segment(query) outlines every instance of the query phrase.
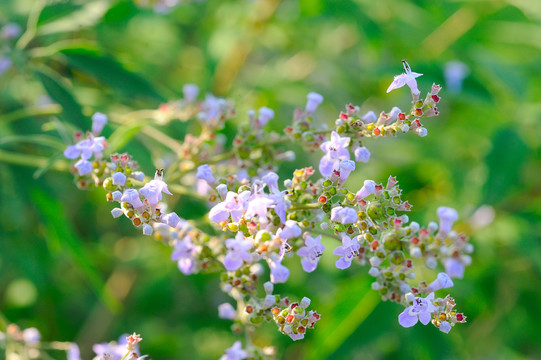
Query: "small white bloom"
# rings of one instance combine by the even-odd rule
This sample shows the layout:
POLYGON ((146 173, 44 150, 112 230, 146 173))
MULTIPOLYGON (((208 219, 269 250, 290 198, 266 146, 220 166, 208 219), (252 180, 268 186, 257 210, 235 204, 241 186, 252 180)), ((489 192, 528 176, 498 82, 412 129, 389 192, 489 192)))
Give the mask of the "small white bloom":
POLYGON ((153 231, 153 229, 151 225, 147 224, 145 224, 143 228, 143 234, 148 236, 152 235, 153 231))
POLYGON ((404 60, 402 61, 405 73, 395 76, 393 81, 387 89, 387 93, 395 89, 403 87, 405 85, 409 86, 413 95, 419 95, 420 91, 418 90, 416 78, 423 75, 418 73, 412 72, 410 67, 408 63, 404 60))
POLYGON ((116 218, 120 217, 123 213, 122 209, 118 208, 113 208, 111 211, 112 216, 115 218, 116 218))

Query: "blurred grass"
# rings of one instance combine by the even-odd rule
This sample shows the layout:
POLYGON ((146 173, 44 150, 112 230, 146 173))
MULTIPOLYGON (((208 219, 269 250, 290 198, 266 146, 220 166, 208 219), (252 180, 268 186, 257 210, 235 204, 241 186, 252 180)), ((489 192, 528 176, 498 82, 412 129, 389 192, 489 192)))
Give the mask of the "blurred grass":
MULTIPOLYGON (((405 57, 416 71, 424 74, 418 81, 424 91, 434 82, 443 83, 440 117, 424 121, 430 135, 425 138, 409 136, 366 143, 372 153, 371 163, 360 167, 349 181, 354 189, 367 177, 383 182, 389 174, 397 175, 407 197, 414 206, 410 218, 423 223, 435 219, 435 210, 439 205, 456 206, 462 218, 461 227, 472 234, 475 261, 452 291, 460 310, 468 314, 468 323, 445 336, 429 327, 401 328, 397 325, 398 306, 375 302, 364 269, 339 272, 334 269, 334 257, 328 252, 316 274, 303 274, 296 258, 287 260, 292 273, 289 285, 276 286, 279 293, 313 298, 313 307, 322 313, 322 320, 304 341, 293 343, 269 325, 261 327, 256 343, 263 345, 277 343, 282 358, 378 359, 395 358, 483 358, 506 359, 541 358, 541 346, 538 339, 541 296, 541 139, 541 41, 541 8, 537 0, 434 1, 388 0, 329 1, 315 0, 256 1, 214 0, 185 4, 164 17, 125 1, 72 1, 49 3, 36 19, 36 36, 28 39, 27 49, 10 51, 15 66, 0 78, 0 312, 21 325, 41 328, 44 340, 78 340, 87 359, 92 343, 110 340, 125 332, 140 331, 144 339, 142 350, 157 359, 187 358, 215 359, 237 338, 228 331, 229 322, 217 319, 216 305, 228 299, 217 288, 217 279, 210 275, 182 276, 169 259, 170 250, 139 235, 127 222, 111 219, 103 193, 78 191, 67 172, 47 172, 34 180, 35 165, 48 166, 41 158, 57 155, 56 144, 67 142, 58 132, 57 105, 42 105, 52 101, 61 105, 67 135, 76 128, 87 128, 93 111, 119 114, 157 106, 162 99, 177 97, 186 82, 235 99, 240 122, 248 109, 266 105, 276 109, 278 118, 268 125, 279 132, 289 122, 294 107, 303 105, 308 91, 321 92, 325 97, 316 120, 331 124, 344 104, 353 102, 365 110, 389 110, 395 105, 408 108, 408 91, 384 92, 394 75, 401 71, 400 62, 405 57), (447 61, 461 60, 470 70, 459 93, 445 88, 444 68, 447 61), (489 226, 477 227, 469 219, 481 205, 492 205, 497 216, 489 226), (12 165, 14 153, 23 154, 28 167, 12 165)), ((130 128, 107 125, 106 135, 118 134, 118 148, 132 153, 147 173, 166 160, 167 147, 145 142, 137 123, 130 128)), ((9 0, 0 3, 0 25, 12 20, 24 27, 35 0, 9 0)), ((183 216, 192 218, 204 213, 189 198, 181 197, 173 208, 183 216)), ((318 154, 281 165, 281 176, 288 176, 294 168, 317 164, 318 154)), ((161 129, 170 137, 181 140, 189 128, 180 123, 161 129)), ((50 169, 66 169, 56 161, 50 169)))

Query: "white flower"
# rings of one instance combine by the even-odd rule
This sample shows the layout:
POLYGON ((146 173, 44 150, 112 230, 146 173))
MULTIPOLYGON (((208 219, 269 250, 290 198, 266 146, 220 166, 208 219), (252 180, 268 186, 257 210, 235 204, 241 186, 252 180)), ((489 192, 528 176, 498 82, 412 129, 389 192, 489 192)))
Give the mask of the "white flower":
POLYGON ((387 89, 387 93, 395 89, 403 87, 405 85, 409 86, 413 95, 419 95, 420 91, 418 90, 416 78, 423 75, 418 73, 412 72, 410 67, 408 63, 404 60, 402 61, 405 73, 395 76, 393 81, 387 89))

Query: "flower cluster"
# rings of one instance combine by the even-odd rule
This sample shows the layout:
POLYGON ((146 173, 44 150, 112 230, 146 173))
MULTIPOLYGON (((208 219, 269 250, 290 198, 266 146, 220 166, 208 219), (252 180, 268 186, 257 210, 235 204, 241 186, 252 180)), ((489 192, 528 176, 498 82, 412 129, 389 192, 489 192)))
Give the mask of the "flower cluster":
MULTIPOLYGON (((9 324, 5 333, 0 331, 0 347, 5 347, 7 359, 23 359, 52 358, 46 353, 51 350, 65 352, 67 360, 81 360, 80 349, 76 343, 54 341, 56 342, 44 342, 39 331, 35 328, 29 328, 22 330, 15 324, 9 324)), ((131 335, 122 335, 117 342, 101 343, 93 345, 92 349, 95 354, 94 360, 141 360, 147 358, 147 355, 141 356, 137 355, 140 353, 138 344, 143 340, 139 335, 134 333, 131 335)))
MULTIPOLYGON (((98 136, 108 120, 103 114, 94 114, 92 129, 86 136, 76 135, 76 144, 66 148, 65 156, 76 161, 74 171, 79 186, 84 182, 105 188, 108 201, 120 203, 112 212, 113 217, 125 216, 137 227, 172 248, 171 258, 185 275, 203 271, 220 272, 220 288, 236 301, 236 308, 228 303, 218 306, 219 317, 234 321, 232 328, 235 333, 245 332, 249 338, 254 327, 265 321, 276 323, 279 331, 294 340, 302 339, 308 327, 312 329, 321 316, 308 308, 310 301, 306 296, 298 303, 274 293, 274 285, 286 282, 289 278, 291 261, 299 261, 305 273, 314 272, 326 250, 321 237, 336 239, 336 247, 327 251, 327 256, 334 256, 336 268, 344 270, 356 265, 365 266, 373 280, 372 287, 384 299, 406 306, 398 322, 408 328, 420 320, 424 324, 431 322, 443 332, 448 332, 454 325, 465 321, 465 316, 453 310, 454 300, 449 297, 435 299, 433 292, 453 286, 452 278, 462 278, 466 266, 470 265, 473 248, 466 236, 453 230, 453 223, 459 218, 456 210, 445 207, 438 208, 439 224, 432 222, 425 227, 410 221, 406 214, 413 206, 404 198, 396 177, 390 176, 383 184, 367 178, 361 185, 348 185, 348 179, 359 163, 368 163, 372 154, 363 144, 371 139, 411 132, 422 137, 428 134, 420 119, 438 115, 439 86, 434 84, 423 101, 415 79, 422 75, 412 72, 408 64, 404 62, 405 73, 395 77, 388 91, 407 85, 412 93, 412 106, 406 113, 394 106, 389 112, 361 114, 359 106, 348 105, 340 114, 333 129, 316 126, 315 113, 324 98, 318 93, 309 93, 305 107, 294 111, 292 124, 280 134, 266 130, 266 126, 274 117, 274 111, 266 107, 248 113, 248 122, 240 125, 229 150, 224 139, 216 133, 235 112, 228 101, 209 95, 201 102, 196 101, 199 89, 193 85, 184 86, 184 99, 166 104, 150 112, 157 123, 196 118, 201 128, 199 136, 187 135, 183 143, 174 146, 178 159, 166 184, 163 169, 157 170, 153 180, 146 179, 129 154, 110 154, 106 161, 107 144, 104 138, 98 136), (207 233, 167 209, 164 194, 171 195, 168 184, 176 183, 194 185, 193 193, 209 205, 208 219, 216 226, 207 233), (320 151, 319 177, 311 166, 297 169, 290 178, 281 181, 276 171, 283 160, 292 160, 294 155, 275 146, 289 141, 301 142, 310 152, 320 151), (416 279, 418 262, 421 258, 428 269, 436 269, 439 263, 445 270, 432 282, 416 279), (260 296, 262 286, 266 295, 260 296)), ((248 342, 245 348, 237 341, 221 359, 265 358, 273 354, 272 350, 259 348, 248 342)), ((138 338, 133 336, 127 340, 135 346, 138 338)))

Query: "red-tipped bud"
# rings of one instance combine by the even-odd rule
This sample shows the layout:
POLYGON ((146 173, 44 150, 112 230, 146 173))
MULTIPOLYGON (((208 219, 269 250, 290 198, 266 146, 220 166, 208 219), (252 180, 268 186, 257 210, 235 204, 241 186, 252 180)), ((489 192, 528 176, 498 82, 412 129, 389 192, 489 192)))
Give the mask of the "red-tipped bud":
POLYGON ((399 113, 398 115, 398 119, 400 120, 404 120, 406 119, 405 114, 406 113, 399 113))
POLYGON ((435 95, 432 95, 432 98, 435 103, 438 103, 440 99, 439 96, 435 95))

